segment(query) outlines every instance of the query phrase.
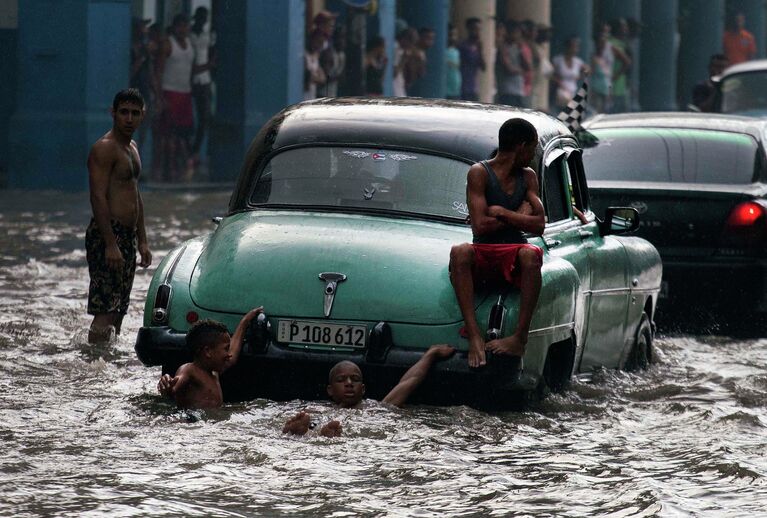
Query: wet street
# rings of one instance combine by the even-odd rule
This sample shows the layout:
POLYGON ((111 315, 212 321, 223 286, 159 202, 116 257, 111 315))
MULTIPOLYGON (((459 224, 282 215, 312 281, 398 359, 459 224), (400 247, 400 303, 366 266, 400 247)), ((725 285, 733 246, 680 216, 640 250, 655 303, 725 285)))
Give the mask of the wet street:
MULTIPOLYGON (((395 410, 373 404, 362 410, 337 411, 317 402, 312 405, 343 422, 344 438, 283 437, 282 424, 306 403, 261 400, 229 405, 194 422, 155 394, 160 368, 146 368, 136 359, 133 346, 153 268, 138 272, 122 335, 105 348, 87 346, 86 294, 88 278, 82 239, 90 214, 87 194, 0 191, 0 516, 518 516, 765 516, 767 505, 767 339, 739 339, 699 335, 661 335, 656 341, 658 362, 640 375, 599 370, 590 382, 575 382, 571 389, 522 412, 487 413, 460 406, 444 408, 418 406, 395 410)), ((213 228, 210 217, 224 214, 230 193, 149 192, 144 198, 154 265, 177 243, 213 228)))

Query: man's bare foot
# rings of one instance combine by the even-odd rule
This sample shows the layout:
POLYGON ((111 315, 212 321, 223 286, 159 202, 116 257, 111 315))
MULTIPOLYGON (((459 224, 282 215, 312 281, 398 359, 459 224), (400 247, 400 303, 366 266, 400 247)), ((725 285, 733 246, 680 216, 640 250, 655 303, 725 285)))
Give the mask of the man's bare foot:
POLYGON ((283 433, 289 433, 295 435, 304 435, 308 432, 310 425, 310 415, 306 412, 301 411, 286 422, 283 429, 283 433))
POLYGON ((342 431, 342 427, 339 421, 333 420, 323 426, 320 431, 320 435, 327 437, 337 437, 341 435, 342 431))
POLYGON ((476 336, 469 339, 468 362, 470 367, 474 368, 483 366, 486 364, 485 349, 485 343, 481 336, 476 336))
POLYGON ((517 334, 511 336, 491 341, 486 344, 486 348, 496 354, 499 354, 515 356, 524 356, 525 353, 526 343, 521 340, 517 334))

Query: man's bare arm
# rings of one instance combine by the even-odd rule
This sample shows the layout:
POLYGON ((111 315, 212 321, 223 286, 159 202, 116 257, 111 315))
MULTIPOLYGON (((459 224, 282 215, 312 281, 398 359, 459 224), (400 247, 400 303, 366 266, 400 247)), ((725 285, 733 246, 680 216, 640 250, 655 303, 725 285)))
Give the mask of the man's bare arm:
POLYGON ((137 194, 138 202, 137 236, 138 244, 138 249, 140 256, 139 266, 145 268, 151 265, 152 259, 152 255, 148 245, 145 227, 144 218, 143 200, 139 191, 137 194))
POLYGON ((453 347, 446 345, 434 345, 405 373, 397 385, 388 394, 384 399, 383 402, 399 407, 403 405, 411 395, 424 380, 435 362, 449 357, 456 351, 453 347))
POLYGON ((527 168, 525 171, 525 177, 527 188, 525 201, 530 204, 532 214, 526 214, 519 212, 514 212, 499 206, 493 206, 488 209, 489 214, 506 224, 535 235, 542 235, 545 225, 544 209, 541 201, 538 195, 538 183, 536 175, 531 169, 527 168))
POLYGON ((505 228, 507 225, 488 213, 488 207, 485 195, 485 189, 488 175, 481 164, 474 164, 469 170, 467 178, 467 200, 472 231, 475 236, 490 234, 505 228))
POLYGON ((242 318, 230 340, 230 347, 231 359, 221 371, 222 372, 229 368, 237 362, 241 351, 244 338, 249 323, 259 314, 263 312, 263 307, 260 307, 253 309, 242 318))
POLYGON ((113 152, 109 143, 99 140, 91 149, 87 163, 89 174, 90 199, 94 218, 105 244, 105 253, 107 265, 110 269, 118 269, 124 265, 124 259, 118 247, 116 239, 111 227, 111 215, 108 196, 111 172, 115 161, 113 152))

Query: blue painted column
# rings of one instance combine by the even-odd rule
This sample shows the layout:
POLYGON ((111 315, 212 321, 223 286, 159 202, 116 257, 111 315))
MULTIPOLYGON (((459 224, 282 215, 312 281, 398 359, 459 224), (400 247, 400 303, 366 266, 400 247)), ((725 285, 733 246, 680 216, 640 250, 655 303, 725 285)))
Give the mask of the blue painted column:
POLYGON ((695 84, 706 79, 708 75, 708 63, 711 55, 722 53, 722 38, 724 27, 724 0, 707 0, 703 2, 696 0, 680 0, 679 5, 680 37, 681 35, 678 63, 678 97, 680 101, 680 107, 684 108, 691 100, 692 90, 695 84))
POLYGON ((447 45, 447 26, 449 22, 450 0, 420 0, 414 1, 402 2, 402 14, 408 25, 417 29, 421 27, 428 27, 435 30, 435 38, 434 45, 427 52, 427 67, 425 76, 415 84, 408 88, 408 95, 429 98, 445 98, 446 69, 445 52, 447 45))
POLYGON ((726 9, 728 13, 743 13, 745 16, 745 28, 753 34, 756 42, 757 52, 757 58, 764 58, 765 54, 766 34, 765 34, 767 19, 765 0, 727 0, 726 9))
POLYGON ((303 69, 305 17, 305 5, 303 0, 281 0, 277 2, 258 0, 239 0, 214 3, 218 64, 215 74, 216 88, 216 111, 211 129, 210 144, 211 163, 210 176, 211 181, 231 181, 239 175, 245 152, 261 126, 272 116, 286 106, 300 101, 303 96, 303 69))
POLYGON ((379 35, 385 39, 386 45, 386 54, 388 58, 388 62, 384 77, 383 92, 384 96, 389 96, 393 95, 392 84, 394 56, 394 48, 396 36, 395 32, 396 10, 396 0, 379 0, 378 5, 378 9, 379 35))
POLYGON ((10 153, 9 186, 13 188, 87 190, 88 184, 86 161, 90 146, 113 126, 109 108, 116 92, 127 86, 129 73, 130 0, 70 0, 66 2, 50 0, 25 0, 19 3, 18 20, 18 98, 17 109, 10 122, 10 153))
POLYGON ((678 4, 677 0, 643 0, 641 8, 643 30, 640 41, 641 46, 640 81, 639 100, 643 109, 647 111, 677 110, 676 91, 677 55, 679 44, 679 37, 677 29, 677 18, 678 4))
POLYGON ((550 52, 552 58, 564 52, 566 40, 573 35, 581 39, 580 56, 585 62, 589 63, 593 49, 593 0, 551 0, 551 14, 552 36, 550 52))

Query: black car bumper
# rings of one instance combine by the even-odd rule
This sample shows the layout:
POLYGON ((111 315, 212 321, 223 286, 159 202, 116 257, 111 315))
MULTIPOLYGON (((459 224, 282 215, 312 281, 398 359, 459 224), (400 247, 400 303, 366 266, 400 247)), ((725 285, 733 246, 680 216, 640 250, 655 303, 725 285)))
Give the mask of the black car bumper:
POLYGON ((663 275, 665 294, 672 299, 684 299, 714 307, 730 308, 737 311, 748 310, 760 312, 767 311, 767 294, 764 289, 767 284, 767 264, 761 261, 692 261, 663 258, 663 275))
MULTIPOLYGON (((383 359, 369 357, 365 351, 319 351, 294 348, 270 342, 263 352, 252 352, 245 347, 237 364, 224 373, 222 380, 225 398, 230 401, 251 399, 261 397, 278 400, 327 398, 326 389, 328 372, 338 361, 351 360, 358 364, 364 373, 368 398, 381 399, 395 385, 404 372, 421 358, 423 351, 391 347, 383 359)), ((490 408, 519 406, 535 396, 539 383, 538 377, 522 371, 518 358, 488 356, 488 366, 481 369, 469 369, 466 353, 459 353, 434 365, 425 381, 412 400, 433 404, 468 404, 490 408)), ((177 367, 192 359, 185 345, 185 334, 175 332, 167 327, 141 327, 138 333, 135 349, 140 361, 148 366, 162 365, 164 372, 174 372, 177 367)))

